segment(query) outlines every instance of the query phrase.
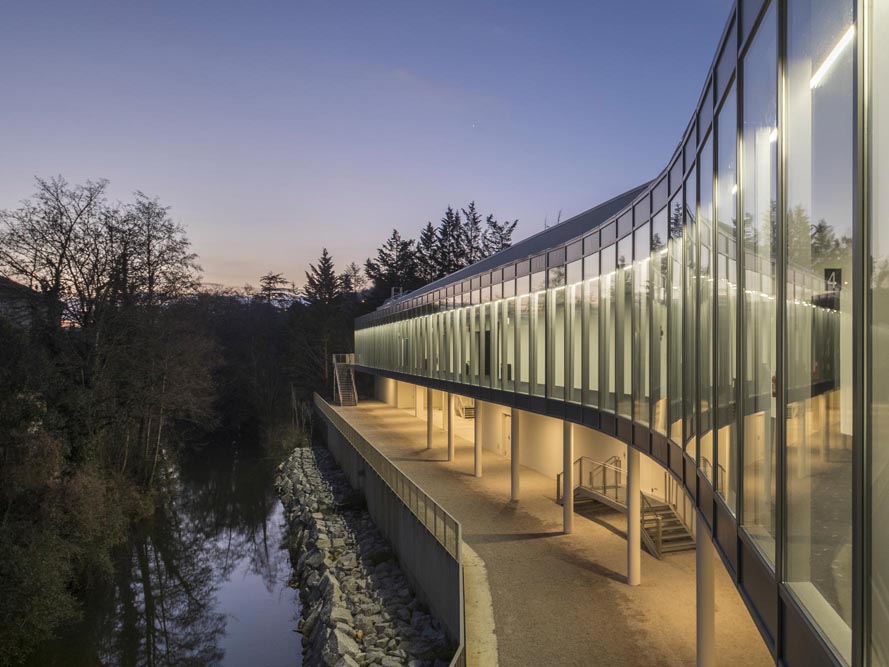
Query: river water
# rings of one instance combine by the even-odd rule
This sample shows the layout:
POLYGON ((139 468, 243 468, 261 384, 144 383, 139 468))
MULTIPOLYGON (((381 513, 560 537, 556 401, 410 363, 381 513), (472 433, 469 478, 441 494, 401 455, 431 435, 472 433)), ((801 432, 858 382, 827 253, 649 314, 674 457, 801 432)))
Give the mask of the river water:
POLYGON ((83 667, 100 665, 147 666, 290 667, 301 664, 300 636, 295 631, 299 613, 297 592, 286 585, 292 569, 283 543, 286 532, 282 508, 273 487, 277 459, 258 446, 236 442, 214 443, 187 457, 174 469, 170 469, 152 518, 131 529, 129 539, 115 553, 106 576, 97 576, 86 593, 82 623, 63 630, 59 638, 43 647, 30 661, 30 665, 83 667))

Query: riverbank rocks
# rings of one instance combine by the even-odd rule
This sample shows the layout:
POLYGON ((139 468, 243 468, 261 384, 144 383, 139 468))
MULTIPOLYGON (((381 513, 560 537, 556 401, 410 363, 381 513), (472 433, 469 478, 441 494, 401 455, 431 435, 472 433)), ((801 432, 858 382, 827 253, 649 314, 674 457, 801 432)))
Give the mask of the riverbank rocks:
POLYGON ((296 449, 279 468, 276 484, 290 528, 291 559, 295 570, 292 584, 299 589, 302 605, 299 629, 302 634, 304 664, 332 667, 422 667, 447 667, 455 650, 446 637, 441 625, 417 599, 387 544, 364 507, 363 497, 355 493, 327 450, 317 446, 296 449))

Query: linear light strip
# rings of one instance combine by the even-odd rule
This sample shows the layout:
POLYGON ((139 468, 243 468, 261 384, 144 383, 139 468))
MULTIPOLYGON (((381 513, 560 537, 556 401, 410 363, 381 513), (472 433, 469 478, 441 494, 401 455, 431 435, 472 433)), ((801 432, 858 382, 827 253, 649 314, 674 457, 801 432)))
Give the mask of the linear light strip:
POLYGON ((810 88, 813 89, 818 86, 834 63, 838 59, 845 47, 849 45, 853 39, 855 34, 855 26, 853 23, 843 35, 828 55, 825 60, 812 77, 810 83, 810 88))

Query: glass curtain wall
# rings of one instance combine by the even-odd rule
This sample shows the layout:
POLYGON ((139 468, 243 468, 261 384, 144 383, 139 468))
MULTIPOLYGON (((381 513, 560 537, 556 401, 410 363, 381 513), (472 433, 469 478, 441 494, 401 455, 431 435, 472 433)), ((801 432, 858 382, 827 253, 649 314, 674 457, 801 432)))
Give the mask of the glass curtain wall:
POLYGON ((685 453, 693 459, 697 460, 696 438, 697 434, 697 333, 697 318, 698 310, 697 287, 698 283, 697 272, 697 170, 695 167, 686 180, 685 189, 685 235, 684 239, 685 257, 685 295, 684 300, 685 312, 683 368, 684 368, 683 397, 685 420, 685 441, 684 445, 685 453))
POLYGON ((771 564, 775 563, 777 458, 775 381, 777 374, 776 328, 777 241, 777 23, 774 2, 762 23, 743 61, 743 126, 742 130, 743 164, 742 182, 744 266, 743 342, 744 354, 743 385, 743 525, 763 554, 771 564))
MULTIPOLYGON (((441 303, 426 304, 416 317, 395 308, 354 336, 360 364, 583 403, 646 425, 681 444, 734 512, 739 479, 743 487, 741 525, 799 604, 842 659, 851 660, 853 543, 853 447, 855 382, 866 388, 865 400, 869 517, 877 527, 889 508, 889 367, 881 354, 889 344, 889 122, 889 50, 882 41, 889 32, 889 0, 870 0, 863 5, 873 39, 868 86, 855 85, 857 33, 855 1, 786 0, 786 35, 778 35, 778 2, 772 1, 743 57, 741 75, 715 116, 713 133, 700 147, 696 166, 694 137, 682 155, 690 174, 666 207, 629 236, 563 268, 526 275, 490 288, 449 285, 441 303), (856 223, 856 92, 869 93, 866 220, 856 223), (866 374, 853 365, 853 294, 860 289, 867 312, 866 374), (853 247, 871 252, 868 261, 853 262, 853 247), (787 56, 779 71, 779 43, 787 56)), ((867 620, 873 628, 865 647, 874 665, 889 665, 889 531, 874 529, 864 537, 869 553, 867 620)), ((709 113, 696 120, 706 134, 709 113)), ((682 167, 676 165, 669 178, 680 178, 682 167)))
POLYGON ((697 222, 698 242, 698 344, 697 348, 698 362, 698 408, 699 412, 698 435, 698 465, 705 477, 712 482, 714 477, 713 464, 713 434, 712 430, 713 384, 712 362, 714 329, 713 322, 713 314, 711 261, 713 208, 713 143, 711 135, 704 144, 699 157, 699 185, 700 193, 699 214, 697 222))
POLYGON ((532 395, 544 397, 546 394, 546 354, 547 350, 546 343, 546 301, 547 297, 546 284, 546 272, 540 271, 531 275, 532 305, 532 341, 531 360, 532 372, 531 377, 532 395))
POLYGON ((738 194, 737 173, 737 100, 733 84, 724 102, 717 119, 718 142, 716 221, 715 219, 716 243, 714 250, 716 277, 717 320, 718 343, 715 347, 716 356, 717 402, 714 429, 718 449, 716 459, 716 491, 725 501, 732 514, 736 512, 737 489, 736 395, 737 385, 737 198, 738 194))
POLYGON ((664 208, 654 216, 652 223, 650 271, 651 299, 651 364, 650 379, 651 385, 652 429, 663 435, 667 435, 667 353, 668 331, 668 297, 667 284, 669 263, 668 254, 668 209, 664 208))
POLYGON ((531 348, 531 311, 530 276, 524 276, 516 279, 518 319, 517 349, 518 355, 516 360, 518 383, 517 391, 528 394, 530 387, 531 348))
POLYGON ((548 288, 548 309, 550 320, 547 328, 548 332, 543 333, 547 346, 546 367, 548 371, 546 396, 561 400, 565 398, 565 381, 568 320, 567 307, 566 266, 560 266, 549 269, 548 288))
POLYGON ((870 175, 870 209, 872 310, 870 328, 869 357, 872 377, 869 434, 871 462, 871 549, 870 610, 871 620, 870 657, 876 667, 889 666, 889 533, 881 519, 889 514, 889 442, 885 439, 889 429, 889 361, 884 353, 889 347, 889 190, 886 186, 889 181, 889 125, 884 121, 889 115, 889 52, 885 40, 889 32, 889 0, 878 0, 872 6, 870 35, 872 52, 870 126, 871 150, 870 175))
POLYGON ((567 265, 567 281, 568 285, 567 302, 569 337, 569 343, 566 347, 571 355, 568 361, 569 376, 567 380, 569 388, 568 400, 575 403, 581 403, 583 396, 583 366, 584 344, 583 325, 584 321, 583 276, 582 260, 577 260, 567 265))
POLYGON ((683 229, 685 210, 682 186, 669 205, 669 240, 668 244, 670 273, 669 278, 669 326, 668 375, 669 415, 669 436, 672 441, 682 447, 684 418, 683 407, 683 381, 684 365, 683 361, 684 319, 684 291, 683 280, 684 274, 683 229))
POLYGON ((502 320, 503 324, 502 328, 504 340, 502 365, 503 369, 503 389, 508 390, 514 390, 516 377, 516 352, 517 316, 515 290, 515 280, 508 280, 503 285, 504 299, 501 305, 502 320))
POLYGON ((807 0, 789 0, 787 10, 786 117, 794 120, 784 128, 786 175, 786 305, 786 388, 785 455, 786 481, 785 580, 804 607, 848 663, 851 653, 852 587, 852 307, 854 285, 852 268, 854 181, 854 6, 851 0, 826 3, 807 0))
POLYGON ((583 259, 584 289, 584 319, 585 343, 583 347, 584 353, 585 376, 583 404, 590 406, 599 407, 600 367, 600 309, 599 305, 600 293, 600 284, 599 253, 595 253, 583 259))
POLYGON ((601 409, 608 412, 615 413, 617 405, 617 380, 618 354, 616 318, 617 310, 617 290, 618 278, 616 258, 617 245, 613 245, 604 249, 600 252, 601 270, 601 315, 600 350, 599 355, 602 368, 602 378, 601 409))
POLYGON ((615 291, 617 356, 617 415, 628 419, 632 419, 632 361, 633 341, 632 318, 633 286, 633 269, 632 265, 633 237, 629 234, 617 243, 617 278, 615 291))
POLYGON ((649 426, 650 399, 650 352, 649 348, 650 338, 650 316, 649 295, 651 232, 650 223, 646 223, 634 231, 634 240, 633 287, 634 291, 633 302, 633 379, 632 383, 633 403, 633 418, 636 423, 649 426))

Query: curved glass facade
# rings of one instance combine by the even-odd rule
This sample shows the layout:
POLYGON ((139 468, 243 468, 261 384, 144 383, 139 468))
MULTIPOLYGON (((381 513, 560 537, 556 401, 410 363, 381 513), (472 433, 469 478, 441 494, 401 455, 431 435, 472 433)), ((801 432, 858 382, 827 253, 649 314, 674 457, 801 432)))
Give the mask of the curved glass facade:
POLYGON ((774 655, 784 664, 889 664, 889 522, 889 423, 889 317, 889 125, 889 22, 889 1, 752 0, 733 10, 692 122, 664 172, 629 206, 583 235, 543 252, 432 290, 420 290, 357 321, 355 339, 357 362, 363 369, 568 419, 613 435, 659 460, 690 492, 774 655))

